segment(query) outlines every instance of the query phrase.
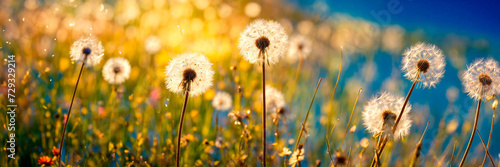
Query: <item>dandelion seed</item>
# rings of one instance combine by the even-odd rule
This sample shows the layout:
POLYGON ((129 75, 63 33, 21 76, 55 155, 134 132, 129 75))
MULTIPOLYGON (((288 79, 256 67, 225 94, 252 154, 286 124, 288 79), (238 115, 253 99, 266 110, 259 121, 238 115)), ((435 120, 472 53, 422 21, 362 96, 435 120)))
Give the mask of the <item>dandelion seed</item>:
POLYGON ((306 37, 302 35, 296 35, 291 37, 289 42, 288 53, 286 57, 287 61, 291 63, 296 62, 298 58, 299 59, 304 59, 308 57, 312 50, 312 45, 310 40, 306 37))
POLYGON ((212 101, 212 106, 217 110, 221 110, 223 111, 231 109, 232 105, 232 98, 230 94, 226 92, 217 92, 214 96, 214 97, 212 101))
POLYGON ((437 84, 444 75, 445 61, 444 56, 439 48, 434 45, 423 43, 417 43, 410 48, 405 51, 403 60, 402 61, 403 66, 402 70, 407 78, 412 81, 420 81, 423 85, 424 88, 429 87, 427 88, 433 87, 437 84))
POLYGON ((101 42, 99 41, 94 37, 86 36, 87 37, 82 37, 78 40, 72 44, 72 46, 70 50, 70 56, 72 61, 75 62, 81 61, 85 61, 85 65, 89 66, 90 67, 99 64, 99 63, 102 59, 104 54, 104 49, 101 42))
POLYGON ((178 56, 172 60, 166 68, 166 87, 174 93, 178 94, 182 94, 185 89, 189 89, 189 94, 192 98, 204 92, 212 86, 214 72, 212 69, 212 64, 207 57, 201 54, 197 53, 186 53, 178 56), (191 83, 189 88, 187 87, 189 82, 191 83))
POLYGON ((467 71, 463 74, 462 79, 463 84, 465 90, 471 98, 478 100, 484 97, 496 96, 496 95, 500 94, 500 68, 497 61, 490 59, 485 60, 481 59, 475 62, 467 68, 467 71))
POLYGON ((286 51, 288 43, 288 37, 283 27, 278 23, 274 21, 269 21, 261 19, 258 19, 249 24, 241 34, 240 34, 238 46, 240 50, 240 54, 250 63, 265 63, 266 60, 268 64, 274 64, 278 62, 281 57, 283 57, 286 51))
MULTIPOLYGON (((399 96, 385 92, 384 92, 377 96, 378 97, 373 97, 364 107, 362 114, 363 123, 366 128, 370 133, 377 134, 382 134, 388 136, 392 136, 392 129, 396 119, 399 114, 405 99, 401 96, 399 96)), ((403 114, 401 118, 399 126, 397 127, 393 137, 396 139, 401 138, 409 134, 409 130, 411 126, 412 122, 409 117, 409 113, 411 109, 411 105, 407 105, 403 114)))
POLYGON ((123 83, 126 80, 130 77, 131 68, 129 63, 128 60, 122 57, 116 57, 114 58, 110 58, 105 64, 103 68, 102 74, 104 79, 109 83, 115 85, 123 83))
MULTIPOLYGON (((266 85, 266 106, 268 110, 273 111, 279 112, 285 108, 285 101, 283 93, 275 88, 269 85, 266 85)), ((262 94, 259 96, 262 97, 262 94)))

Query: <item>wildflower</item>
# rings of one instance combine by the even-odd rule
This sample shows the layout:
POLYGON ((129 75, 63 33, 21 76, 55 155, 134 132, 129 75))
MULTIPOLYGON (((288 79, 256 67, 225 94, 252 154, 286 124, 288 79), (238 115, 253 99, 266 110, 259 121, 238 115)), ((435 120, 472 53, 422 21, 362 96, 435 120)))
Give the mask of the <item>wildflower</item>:
POLYGON ((53 165, 54 162, 52 162, 51 158, 47 156, 43 156, 39 158, 38 163, 40 165, 45 166, 49 166, 53 165))
POLYGON ((278 154, 280 157, 288 156, 289 155, 293 153, 286 147, 284 147, 282 151, 278 154))
POLYGON ((300 144, 298 148, 293 153, 290 157, 289 161, 289 165, 292 165, 293 166, 303 160, 304 160, 304 151, 305 151, 302 144, 300 144))
POLYGON ((212 101, 212 106, 217 110, 227 110, 231 109, 232 105, 232 98, 230 94, 226 92, 217 92, 214 97, 212 101))
MULTIPOLYGON (((364 107, 362 114, 363 123, 367 130, 375 135, 382 134, 388 136, 392 135, 392 129, 396 119, 399 114, 403 104, 404 104, 404 98, 400 96, 395 95, 385 92, 383 92, 378 96, 371 99, 364 107)), ((401 118, 399 126, 398 125, 394 134, 394 139, 400 138, 406 136, 409 132, 410 127, 412 122, 408 115, 411 109, 411 105, 407 105, 403 114, 401 118)))
POLYGON ((61 152, 60 153, 59 149, 54 146, 53 145, 52 152, 54 156, 59 156, 61 152))
POLYGON ((310 40, 306 37, 302 35, 295 35, 290 38, 290 41, 288 49, 288 53, 286 57, 289 63, 290 61, 291 63, 297 61, 298 58, 303 59, 307 58, 311 52, 312 50, 312 45, 310 40))
POLYGON ((105 64, 103 68, 102 74, 104 79, 109 83, 114 85, 123 83, 126 80, 130 77, 131 68, 129 63, 128 60, 122 57, 116 57, 108 60, 105 64))
POLYGON ((150 54, 154 54, 158 52, 161 48, 161 42, 160 38, 159 38, 155 36, 150 36, 146 38, 144 42, 144 47, 147 53, 148 52, 150 54))
POLYGON ((369 144, 369 140, 367 138, 363 138, 360 142, 360 146, 363 148, 367 148, 369 144))
POLYGON ((405 72, 405 77, 412 81, 420 81, 423 85, 424 88, 429 87, 434 87, 440 80, 444 76, 445 60, 441 50, 434 45, 423 43, 417 43, 410 48, 405 51, 403 60, 402 61, 403 66, 401 71, 405 72))
POLYGON ((480 59, 475 62, 467 68, 467 71, 463 74, 462 79, 463 84, 465 88, 465 92, 467 92, 470 97, 478 100, 484 97, 488 97, 493 96, 500 94, 500 68, 497 61, 490 59, 486 60, 480 59))
POLYGON ((104 49, 101 42, 96 39, 95 37, 89 36, 85 36, 87 37, 82 37, 72 44, 70 51, 70 56, 72 61, 76 62, 80 61, 84 61, 87 66, 92 66, 97 65, 101 61, 104 54, 104 49))
POLYGON ((273 64, 277 63, 280 58, 284 55, 287 49, 288 41, 288 37, 283 27, 278 23, 274 21, 270 21, 259 19, 250 23, 240 35, 239 39, 238 48, 240 49, 240 53, 248 62, 253 63, 265 63, 266 60, 268 64, 273 64))
MULTIPOLYGON (((285 101, 283 93, 275 88, 269 85, 266 85, 266 106, 268 110, 279 112, 283 112, 285 107, 285 101)), ((262 97, 262 94, 259 96, 262 97)))
POLYGON ((186 53, 180 55, 173 59, 170 63, 166 68, 166 84, 168 89, 174 93, 181 94, 187 89, 192 97, 196 96, 206 91, 212 84, 214 72, 212 69, 212 64, 207 57, 201 54, 197 53, 186 53))

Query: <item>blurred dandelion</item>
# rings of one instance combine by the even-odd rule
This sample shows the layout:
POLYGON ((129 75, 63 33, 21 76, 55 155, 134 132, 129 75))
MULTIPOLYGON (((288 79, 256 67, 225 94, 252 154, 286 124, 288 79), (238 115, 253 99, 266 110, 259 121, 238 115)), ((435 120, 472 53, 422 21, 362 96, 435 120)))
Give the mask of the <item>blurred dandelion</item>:
POLYGON ((479 59, 466 69, 468 70, 463 74, 462 79, 463 85, 465 90, 472 99, 478 100, 477 108, 475 116, 474 124, 469 141, 467 146, 463 157, 460 164, 460 167, 464 165, 466 159, 472 143, 475 136, 475 132, 477 127, 478 121, 481 105, 483 98, 487 97, 491 97, 495 96, 500 93, 500 69, 497 61, 490 59, 487 60, 479 59))
POLYGON ((284 147, 282 151, 278 154, 280 157, 288 156, 289 155, 293 153, 286 147, 284 147))
MULTIPOLYGON (((266 85, 266 104, 267 110, 275 111, 277 112, 284 108, 286 104, 285 101, 283 93, 278 90, 275 88, 269 85, 266 85)), ((262 98, 262 95, 261 96, 262 98)))
POLYGON ((97 65, 102 60, 104 53, 104 49, 101 42, 97 40, 98 39, 92 36, 85 36, 83 37, 82 37, 72 44, 70 51, 70 56, 72 61, 77 62, 83 61, 89 67, 97 65))
POLYGON ((113 58, 110 58, 105 64, 103 68, 102 74, 104 79, 105 80, 109 83, 115 85, 121 84, 122 83, 130 77, 131 68, 129 63, 128 60, 122 57, 117 57, 113 58))
POLYGON ((302 35, 295 35, 290 38, 287 56, 286 55, 286 60, 290 63, 296 62, 298 60, 300 61, 308 57, 312 50, 312 44, 310 40, 306 37, 302 35))
POLYGON ((423 43, 417 43, 410 48, 405 51, 404 56, 402 62, 403 65, 402 70, 407 78, 412 81, 420 81, 423 85, 424 88, 429 87, 434 87, 440 80, 444 74, 445 60, 441 50, 434 45, 423 43))
POLYGON ((217 92, 214 96, 212 102, 212 106, 217 110, 227 110, 231 109, 232 105, 232 98, 230 94, 226 92, 217 92))
MULTIPOLYGON (((71 111, 75 96, 78 85, 83 71, 83 67, 87 64, 87 66, 93 66, 98 64, 101 60, 104 54, 104 50, 100 41, 99 41, 94 37, 89 36, 87 37, 82 37, 74 43, 70 49, 70 54, 71 60, 76 62, 78 61, 82 61, 82 64, 80 70, 74 89, 71 102, 68 111, 66 119, 62 119, 64 125, 59 145, 59 149, 62 154, 64 140, 67 126, 70 117, 71 111)), ((60 166, 62 164, 61 159, 61 154, 58 155, 58 161, 60 166)))
POLYGON ((283 27, 278 23, 274 21, 267 21, 262 19, 258 19, 249 24, 245 29, 240 35, 239 39, 238 48, 240 49, 240 53, 248 62, 253 63, 258 63, 262 65, 262 87, 263 113, 262 117, 263 137, 262 145, 263 151, 263 166, 266 167, 266 100, 265 67, 266 61, 268 65, 277 63, 279 59, 283 56, 286 50, 288 43, 288 37, 283 27))
POLYGON ((144 47, 147 53, 148 52, 150 54, 156 54, 161 48, 161 39, 156 36, 150 36, 146 38, 144 42, 144 47))
POLYGON ((181 166, 179 163, 180 157, 180 149, 182 130, 184 116, 187 104, 188 98, 190 96, 194 97, 200 94, 205 92, 208 88, 212 86, 213 78, 214 73, 212 69, 212 64, 206 56, 198 53, 186 53, 178 56, 173 59, 166 68, 166 82, 167 88, 171 91, 175 93, 180 94, 184 93, 185 97, 182 110, 179 126, 177 143, 176 158, 176 163, 177 167, 181 166))
POLYGON ((213 138, 217 139, 217 133, 219 128, 218 125, 218 119, 219 111, 222 110, 227 110, 231 109, 232 105, 232 98, 230 94, 226 92, 217 92, 214 96, 213 100, 212 101, 212 106, 214 107, 216 111, 215 118, 215 137, 213 138))
POLYGON ((396 128, 396 133, 392 136, 392 129, 395 122, 396 116, 399 115, 400 109, 404 102, 404 97, 396 95, 386 92, 381 92, 378 96, 374 97, 365 105, 363 110, 362 115, 363 124, 370 133, 377 134, 382 134, 382 136, 391 137, 395 139, 401 138, 409 134, 409 130, 411 126, 412 122, 409 117, 408 113, 411 109, 411 105, 409 105, 405 108, 405 112, 402 116, 401 122, 401 126, 396 128))

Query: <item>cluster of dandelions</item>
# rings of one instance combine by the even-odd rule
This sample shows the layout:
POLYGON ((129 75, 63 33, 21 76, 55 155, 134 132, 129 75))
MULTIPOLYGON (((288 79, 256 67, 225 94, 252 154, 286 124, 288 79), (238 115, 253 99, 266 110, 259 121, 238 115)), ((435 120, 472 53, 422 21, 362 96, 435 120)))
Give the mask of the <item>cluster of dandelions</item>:
POLYGON ((122 57, 116 57, 114 58, 110 58, 105 64, 103 68, 102 74, 104 79, 109 83, 115 85, 123 83, 126 80, 130 77, 131 68, 129 63, 128 60, 122 57))
POLYGON ((184 90, 189 89, 189 94, 192 98, 204 92, 213 85, 213 77, 214 73, 212 69, 212 64, 207 57, 199 53, 184 53, 171 60, 169 64, 165 69, 166 81, 166 85, 168 89, 174 93, 178 94, 182 94, 184 90))
POLYGON ((283 27, 277 22, 259 19, 250 23, 244 30, 240 35, 239 39, 238 46, 240 53, 248 62, 253 63, 263 63, 274 64, 278 62, 280 58, 284 56, 287 50, 288 44, 288 37, 283 27))
POLYGON ((83 37, 82 37, 72 44, 70 51, 70 55, 71 59, 73 62, 77 62, 84 61, 85 65, 89 66, 89 67, 97 65, 102 59, 104 55, 104 49, 101 42, 96 38, 92 36, 85 36, 83 37))
POLYGON ((417 43, 410 48, 405 51, 403 55, 402 66, 403 64, 402 70, 407 78, 412 81, 420 81, 423 85, 423 87, 434 87, 440 80, 444 75, 444 69, 446 64, 444 56, 439 48, 434 45, 430 44, 422 43, 417 43))
MULTIPOLYGON (((364 107, 362 114, 363 123, 367 130, 375 135, 379 134, 386 135, 392 135, 392 129, 394 125, 396 119, 399 114, 404 103, 404 97, 400 96, 387 92, 383 92, 378 95, 370 100, 368 102, 364 107)), ((408 104, 403 113, 400 124, 396 128, 393 138, 396 139, 401 138, 409 134, 410 129, 412 122, 410 119, 409 113, 411 109, 411 105, 408 104)))
POLYGON ((464 86, 465 92, 472 98, 478 100, 484 97, 492 97, 498 95, 500 92, 500 68, 498 64, 499 63, 492 59, 483 60, 485 59, 479 59, 470 65, 465 72, 462 77, 462 81, 464 86))

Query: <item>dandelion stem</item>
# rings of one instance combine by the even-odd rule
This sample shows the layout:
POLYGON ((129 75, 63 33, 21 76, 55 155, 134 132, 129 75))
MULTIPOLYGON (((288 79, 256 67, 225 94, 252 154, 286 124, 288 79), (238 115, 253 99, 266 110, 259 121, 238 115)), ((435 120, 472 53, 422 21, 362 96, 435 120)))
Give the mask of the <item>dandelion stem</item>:
MULTIPOLYGON (((266 91, 265 86, 266 88, 265 81, 265 60, 262 64, 262 84, 263 98, 262 105, 263 109, 262 120, 262 124, 263 130, 262 128, 263 134, 263 142, 262 140, 263 148, 263 163, 262 161, 263 167, 266 167, 266 151, 267 149, 266 144, 267 146, 266 139, 266 91)), ((266 55, 267 57, 267 54, 266 55)))
POLYGON ((481 104, 482 100, 482 98, 480 98, 478 102, 475 118, 474 124, 470 139, 465 152, 460 164, 460 167, 462 167, 464 164, 466 159, 471 146, 475 135, 475 131, 477 127, 478 119, 480 111, 481 104))
POLYGON ((457 141, 456 142, 455 140, 454 145, 451 157, 450 162, 450 167, 453 167, 453 160, 456 147, 457 141))
POLYGON ((333 165, 334 164, 333 160, 331 156, 332 155, 330 149, 329 139, 329 135, 331 135, 331 134, 333 131, 333 130, 336 126, 339 121, 339 120, 338 118, 334 125, 330 133, 330 134, 328 134, 324 135, 326 136, 327 149, 329 157, 331 161, 331 164, 329 165, 330 167, 332 163, 333 165))
MULTIPOLYGON (((488 142, 486 147, 486 151, 490 150, 489 149, 491 138, 494 125, 495 115, 494 110, 493 112, 492 121, 490 131, 488 142)), ((487 156, 487 153, 485 153, 485 155, 483 159, 482 165, 480 166, 484 166, 487 156)))
POLYGON ((411 167, 415 166, 416 162, 420 156, 420 152, 422 148, 422 141, 425 134, 430 121, 428 121, 423 133, 422 134, 422 135, 418 143, 417 143, 415 151, 412 159, 410 163, 410 167, 411 167))
POLYGON ((476 131, 478 133, 478 137, 479 136, 483 146, 486 152, 486 153, 488 156, 493 166, 494 167, 495 167, 495 165, 491 156, 486 145, 483 140, 477 128, 476 131))
MULTIPOLYGON (((340 65, 338 73, 336 82, 334 87, 334 91, 333 92, 330 100, 332 105, 332 112, 333 110, 333 106, 334 108, 333 102, 335 95, 336 90, 337 88, 341 73, 343 56, 342 48, 341 47, 340 61, 340 65)), ((330 113, 332 113, 331 111, 330 113)), ((333 131, 333 128, 332 129, 333 131)))
POLYGON ((314 101, 317 91, 322 80, 322 79, 321 77, 318 81, 318 85, 317 83, 316 89, 311 102, 308 110, 306 114, 306 116, 303 122, 302 121, 302 126, 297 139, 296 142, 294 149, 294 151, 296 150, 299 142, 302 136, 303 132, 305 128, 306 122, 308 117, 314 101))
POLYGON ((185 112, 188 100, 190 87, 191 87, 191 82, 188 82, 187 88, 185 91, 185 97, 181 114, 180 122, 179 126, 177 142, 176 157, 176 166, 179 167, 180 165, 179 161, 180 159, 180 143, 182 134, 182 130, 184 117, 185 112))
POLYGON ((73 93, 72 98, 69 109, 68 108, 68 113, 65 120, 63 116, 63 122, 66 121, 64 124, 63 130, 61 138, 59 145, 59 149, 60 153, 58 156, 59 167, 60 166, 62 165, 61 159, 63 147, 64 140, 66 131, 67 125, 69 121, 72 107, 77 89, 82 72, 85 64, 85 61, 87 57, 85 54, 85 57, 81 67, 80 70, 75 86, 73 93))
MULTIPOLYGON (((415 80, 412 85, 412 86, 409 91, 405 99, 405 101, 403 105, 400 113, 399 114, 393 127, 393 132, 394 134, 396 130, 402 116, 404 112, 410 97, 418 81, 418 79, 415 79, 415 80)), ((417 78, 418 78, 420 77, 420 73, 418 76, 417 74, 417 78)))
POLYGON ((350 125, 353 114, 354 111, 359 97, 360 93, 362 90, 362 88, 360 88, 357 95, 353 108, 351 112, 349 120, 346 128, 345 133, 340 145, 339 146, 338 150, 340 150, 345 139, 347 135, 348 130, 350 125))
POLYGON ((215 132, 214 143, 215 143, 217 139, 218 129, 218 120, 219 110, 216 110, 215 118, 216 116, 215 121, 215 132))

